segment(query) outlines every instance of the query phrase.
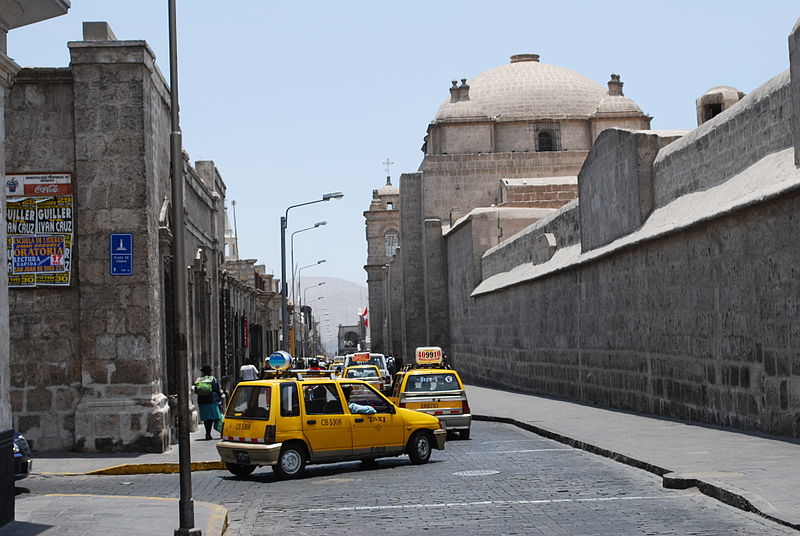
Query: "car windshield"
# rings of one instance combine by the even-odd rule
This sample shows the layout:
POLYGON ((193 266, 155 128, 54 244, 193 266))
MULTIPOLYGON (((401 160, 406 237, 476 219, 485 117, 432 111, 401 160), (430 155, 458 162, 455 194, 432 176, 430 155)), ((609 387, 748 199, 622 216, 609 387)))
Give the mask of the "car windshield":
POLYGON ((379 376, 376 369, 373 367, 364 367, 362 368, 352 368, 348 369, 345 375, 346 378, 357 379, 374 378, 378 378, 379 376))
POLYGON ((420 392, 443 391, 460 390, 458 379, 454 373, 442 372, 444 373, 428 373, 409 375, 406 385, 406 392, 420 392))
POLYGON ((226 417, 241 418, 269 419, 270 413, 270 401, 271 387, 265 386, 240 385, 235 391, 226 411, 226 417))

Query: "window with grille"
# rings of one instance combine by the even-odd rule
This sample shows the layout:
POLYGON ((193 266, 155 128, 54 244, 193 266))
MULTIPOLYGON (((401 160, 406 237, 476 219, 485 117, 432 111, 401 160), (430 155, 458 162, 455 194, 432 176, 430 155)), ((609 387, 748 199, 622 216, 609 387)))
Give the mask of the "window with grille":
POLYGON ((396 252, 396 248, 399 247, 399 233, 394 230, 390 230, 385 232, 384 238, 385 252, 385 256, 390 257, 394 256, 396 252))
POLYGON ((534 131, 536 143, 536 150, 541 152, 548 151, 558 151, 562 150, 561 144, 560 127, 559 123, 555 122, 537 122, 534 126, 534 131))

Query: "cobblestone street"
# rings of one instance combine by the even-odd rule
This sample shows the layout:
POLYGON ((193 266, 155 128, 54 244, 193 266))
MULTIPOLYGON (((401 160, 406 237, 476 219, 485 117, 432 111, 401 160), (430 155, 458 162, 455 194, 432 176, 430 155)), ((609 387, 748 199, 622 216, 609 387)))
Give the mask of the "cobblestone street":
MULTIPOLYGON (((798 534, 793 530, 720 503, 693 490, 666 490, 655 476, 585 452, 568 447, 505 424, 475 422, 471 441, 449 441, 445 451, 435 451, 429 465, 412 466, 406 457, 379 460, 375 467, 365 468, 359 462, 310 466, 305 477, 294 481, 277 481, 269 468, 262 468, 245 480, 220 471, 193 473, 194 500, 221 504, 230 511, 229 535, 317 534, 321 531, 346 534, 404 534, 425 532, 443 534, 652 535, 745 535, 798 534)), ((169 497, 178 497, 178 475, 102 476, 75 477, 34 475, 22 484, 29 491, 16 497, 23 502, 28 494, 67 493, 169 497)))

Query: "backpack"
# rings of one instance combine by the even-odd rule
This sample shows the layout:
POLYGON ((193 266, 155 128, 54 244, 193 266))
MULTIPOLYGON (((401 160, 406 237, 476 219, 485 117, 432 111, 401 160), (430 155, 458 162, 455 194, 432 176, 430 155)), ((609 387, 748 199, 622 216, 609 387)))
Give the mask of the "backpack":
POLYGON ((194 385, 196 394, 199 396, 207 396, 212 394, 213 388, 213 376, 206 376, 197 379, 194 385))

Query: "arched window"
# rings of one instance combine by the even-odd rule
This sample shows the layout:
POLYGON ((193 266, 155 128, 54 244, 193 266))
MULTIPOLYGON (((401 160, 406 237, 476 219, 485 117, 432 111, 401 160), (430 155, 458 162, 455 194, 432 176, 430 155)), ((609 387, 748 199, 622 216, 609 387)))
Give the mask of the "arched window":
POLYGON ((385 256, 390 257, 394 256, 396 252, 397 247, 399 247, 399 233, 395 230, 389 230, 385 232, 384 236, 385 256))
POLYGON ((538 135, 538 151, 553 151, 554 147, 552 135, 548 132, 540 132, 538 135))

